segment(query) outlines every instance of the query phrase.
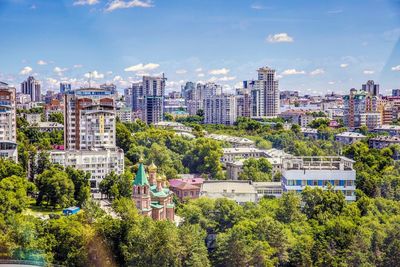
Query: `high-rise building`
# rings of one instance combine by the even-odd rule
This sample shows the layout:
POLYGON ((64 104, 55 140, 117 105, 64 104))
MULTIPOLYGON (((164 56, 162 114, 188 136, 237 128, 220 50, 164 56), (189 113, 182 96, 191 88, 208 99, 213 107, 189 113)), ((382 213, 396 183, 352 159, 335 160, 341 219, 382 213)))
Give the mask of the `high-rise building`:
POLYGON ((133 100, 132 93, 132 88, 130 87, 125 89, 124 90, 124 95, 125 103, 126 107, 132 109, 132 104, 133 100))
POLYGON ((143 84, 142 82, 132 83, 132 109, 135 113, 136 112, 140 111, 143 106, 143 99, 144 95, 143 90, 143 84))
POLYGON ((208 97, 204 99, 204 105, 203 103, 204 111, 204 124, 218 124, 233 125, 237 118, 237 114, 236 107, 237 109, 236 101, 236 97, 233 95, 220 94, 218 95, 213 95, 208 97))
POLYGON ((279 115, 279 103, 280 105, 279 96, 278 82, 275 77, 276 71, 268 67, 263 67, 258 70, 258 79, 251 81, 244 81, 244 88, 251 90, 252 105, 251 112, 251 117, 257 118, 273 117, 279 115))
POLYGON ((116 109, 115 94, 112 88, 82 88, 66 92, 64 99, 64 141, 65 143, 63 151, 57 150, 50 152, 51 162, 60 164, 66 167, 69 166, 91 173, 90 184, 92 189, 97 188, 104 177, 111 172, 122 174, 124 169, 124 151, 116 146, 116 109))
POLYGON ((109 84, 106 83, 101 85, 100 86, 101 89, 105 89, 111 91, 113 95, 114 93, 116 96, 117 92, 117 86, 114 84, 113 83, 109 84))
POLYGON ((73 88, 71 88, 71 84, 69 83, 61 82, 60 85, 60 93, 64 93, 69 91, 73 88))
POLYGON ((6 83, 0 82, 0 158, 6 158, 11 159, 17 162, 18 158, 16 138, 16 88, 10 87, 6 83))
POLYGON ((41 87, 40 82, 33 77, 34 76, 29 76, 27 80, 21 83, 21 91, 23 94, 27 94, 30 95, 31 99, 31 101, 36 102, 40 102, 41 100, 41 87))
POLYGON ((248 117, 248 119, 251 115, 251 93, 249 90, 241 88, 236 90, 236 102, 237 108, 236 106, 237 113, 237 117, 248 117))
POLYGON ((165 85, 166 79, 164 74, 160 77, 143 76, 143 107, 141 108, 142 112, 142 120, 149 124, 156 123, 162 121, 164 115, 163 106, 165 90, 165 85))
POLYGON ((392 89, 392 96, 396 97, 400 96, 400 89, 392 89))
POLYGON ((68 150, 84 150, 100 148, 112 148, 116 146, 115 127, 116 122, 115 103, 115 95, 110 89, 90 88, 83 88, 68 92, 65 96, 65 101, 64 105, 65 109, 65 125, 64 129, 65 141, 65 148, 68 150))
POLYGON ((362 85, 362 90, 369 93, 370 95, 375 96, 379 96, 379 84, 375 84, 373 80, 368 80, 367 83, 362 85))
POLYGON ((203 105, 205 99, 209 98, 215 95, 222 95, 222 86, 214 83, 207 83, 203 84, 199 83, 197 85, 191 82, 188 82, 183 89, 182 95, 185 99, 189 115, 196 115, 199 110, 204 109, 203 105))

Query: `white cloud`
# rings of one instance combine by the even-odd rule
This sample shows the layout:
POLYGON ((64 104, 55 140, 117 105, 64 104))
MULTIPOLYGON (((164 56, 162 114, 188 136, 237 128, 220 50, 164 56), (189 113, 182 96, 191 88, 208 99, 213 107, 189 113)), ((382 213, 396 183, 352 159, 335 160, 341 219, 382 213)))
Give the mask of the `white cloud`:
POLYGON ((364 74, 368 75, 373 74, 376 72, 373 70, 364 70, 363 73, 364 74))
POLYGON ((53 70, 54 72, 60 76, 64 75, 63 74, 63 72, 64 72, 68 69, 66 68, 55 67, 53 70))
POLYGON ((166 86, 170 88, 178 89, 182 88, 180 87, 185 84, 185 81, 184 80, 180 80, 178 81, 168 81, 166 82, 166 86))
POLYGON ((118 75, 114 77, 113 80, 114 82, 123 81, 123 78, 120 76, 118 75))
POLYGON ((57 80, 53 78, 46 78, 47 83, 51 86, 50 87, 58 86, 58 80, 57 80))
POLYGON ((284 77, 283 76, 278 74, 277 76, 276 74, 276 79, 280 79, 284 77))
POLYGON ((396 28, 391 30, 386 31, 383 33, 383 37, 388 41, 397 41, 399 39, 400 35, 400 28, 396 28))
POLYGON ((94 5, 99 3, 99 0, 77 0, 72 4, 75 6, 91 5, 94 5))
POLYGON ((95 71, 90 72, 85 74, 84 76, 87 78, 99 79, 103 79, 104 78, 104 74, 100 73, 99 72, 95 70, 95 71))
POLYGON ((294 41, 293 37, 289 36, 287 33, 279 33, 272 35, 271 34, 266 38, 267 42, 272 43, 288 42, 292 42, 294 41))
POLYGON ((231 81, 236 79, 236 77, 234 76, 225 76, 220 78, 219 77, 218 81, 231 81))
POLYGON ((323 69, 319 68, 317 69, 316 69, 310 72, 310 75, 313 76, 324 74, 325 72, 323 69))
POLYGON ((198 72, 202 72, 204 70, 202 68, 198 68, 194 71, 198 72))
POLYGON ((343 63, 339 65, 341 66, 340 67, 342 68, 346 68, 350 65, 346 63, 343 63))
POLYGON ((206 75, 204 73, 200 73, 196 76, 200 77, 204 77, 206 75))
POLYGON ((27 66, 23 68, 20 72, 21 75, 26 75, 32 72, 33 69, 29 66, 27 66))
POLYGON ((281 74, 282 75, 295 75, 306 74, 306 72, 302 70, 290 69, 286 69, 288 70, 284 70, 281 74))
POLYGON ((48 63, 47 62, 43 60, 41 60, 37 61, 37 64, 40 65, 47 65, 48 63))
POLYGON ((217 69, 211 70, 210 69, 209 74, 214 75, 224 75, 228 74, 230 70, 226 68, 221 68, 223 69, 217 69))
POLYGON ((262 10, 267 8, 262 5, 255 3, 254 3, 249 7, 253 8, 251 9, 262 10))
POLYGON ((181 70, 176 70, 176 74, 186 74, 187 72, 187 70, 183 69, 179 69, 181 70))
POLYGON ((74 67, 72 68, 81 68, 84 66, 80 64, 76 64, 72 66, 74 67))
POLYGON ((154 6, 152 3, 152 1, 146 0, 132 0, 128 1, 120 0, 113 0, 109 2, 108 2, 107 6, 105 10, 107 12, 111 12, 118 9, 134 8, 136 7, 145 8, 149 8, 154 6))
POLYGON ((155 63, 151 63, 145 64, 141 63, 139 64, 125 68, 124 71, 129 72, 142 72, 146 71, 153 70, 159 67, 160 65, 155 63))
POLYGON ((107 71, 106 74, 108 75, 112 75, 114 73, 111 71, 107 71))
POLYGON ((32 4, 30 7, 30 9, 35 10, 37 8, 35 4, 32 4))
POLYGON ((335 82, 334 81, 330 81, 330 82, 327 83, 331 85, 335 84, 335 82))
POLYGON ((391 70, 394 71, 400 71, 400 65, 399 65, 392 67, 391 70))

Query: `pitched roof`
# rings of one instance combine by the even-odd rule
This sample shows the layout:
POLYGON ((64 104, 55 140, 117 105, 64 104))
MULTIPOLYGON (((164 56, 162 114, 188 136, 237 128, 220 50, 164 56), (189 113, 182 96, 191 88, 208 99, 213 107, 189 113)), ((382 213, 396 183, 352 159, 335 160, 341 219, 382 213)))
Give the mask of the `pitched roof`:
POLYGON ((142 162, 141 164, 140 162, 139 167, 134 180, 133 183, 133 185, 139 186, 148 185, 150 185, 149 184, 146 172, 145 173, 145 169, 142 162))

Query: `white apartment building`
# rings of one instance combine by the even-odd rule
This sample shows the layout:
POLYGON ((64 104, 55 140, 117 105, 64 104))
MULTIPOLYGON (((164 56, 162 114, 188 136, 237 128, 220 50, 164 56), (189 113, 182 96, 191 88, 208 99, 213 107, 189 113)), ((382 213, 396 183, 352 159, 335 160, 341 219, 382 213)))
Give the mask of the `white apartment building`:
POLYGON ((204 113, 204 124, 218 124, 233 125, 237 119, 236 102, 236 97, 233 95, 228 95, 223 94, 219 95, 213 95, 206 98, 203 103, 204 113))
POLYGON ((59 164, 65 167, 71 167, 91 173, 90 184, 91 189, 98 188, 100 183, 105 177, 105 176, 113 171, 117 174, 122 174, 124 170, 124 152, 118 148, 113 149, 109 149, 103 150, 104 149, 94 150, 76 150, 70 151, 54 150, 50 152, 50 158, 51 162, 55 164, 59 164))
POLYGON ((12 87, 9 87, 7 83, 0 82, 0 158, 7 158, 13 160, 17 163, 18 159, 16 129, 16 103, 15 99, 16 89, 12 87))
POLYGON ((344 133, 337 134, 335 137, 335 141, 348 145, 366 138, 366 136, 360 133, 354 132, 342 132, 344 133))
POLYGON ((255 118, 276 117, 279 113, 279 108, 280 102, 278 85, 278 81, 275 76, 276 72, 275 70, 268 67, 263 67, 258 70, 258 79, 251 81, 244 81, 244 87, 251 89, 252 106, 251 111, 251 117, 255 118))
POLYGON ((283 161, 282 180, 283 192, 294 191, 300 193, 308 186, 311 187, 318 187, 326 189, 328 184, 334 185, 334 190, 342 191, 347 201, 355 201, 356 198, 355 193, 356 188, 355 184, 356 176, 356 172, 353 168, 354 161, 345 157, 337 156, 325 157, 299 157, 285 158, 283 161))

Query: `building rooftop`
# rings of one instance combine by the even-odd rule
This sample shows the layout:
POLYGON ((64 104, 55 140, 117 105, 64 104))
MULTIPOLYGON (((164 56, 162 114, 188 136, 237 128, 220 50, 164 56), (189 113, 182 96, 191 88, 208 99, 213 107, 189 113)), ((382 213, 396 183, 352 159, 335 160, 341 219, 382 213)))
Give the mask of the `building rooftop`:
POLYGON ((385 125, 381 125, 381 126, 374 129, 375 130, 377 131, 382 130, 393 130, 400 131, 400 126, 398 125, 393 125, 383 124, 385 125))
POLYGON ((346 157, 340 156, 309 156, 305 157, 299 157, 283 158, 283 169, 286 170, 353 170, 353 164, 355 161, 346 157))
POLYGON ((253 145, 255 142, 249 139, 241 137, 229 136, 225 135, 213 134, 208 134, 206 137, 214 139, 220 141, 224 141, 232 143, 236 143, 246 145, 253 145))
POLYGON ((202 192, 211 193, 224 193, 245 194, 256 194, 257 192, 251 181, 237 181, 227 180, 225 181, 204 181, 203 186, 202 184, 201 190, 202 192))
POLYGON ((379 141, 396 142, 400 142, 400 137, 398 136, 380 136, 372 138, 371 137, 370 141, 379 141))
POLYGON ((223 148, 223 152, 224 154, 233 153, 259 153, 266 152, 265 150, 257 149, 259 148, 242 147, 238 147, 236 148, 223 148))
POLYGON ((365 138, 366 136, 360 133, 354 132, 345 132, 335 135, 338 137, 352 137, 365 138))

